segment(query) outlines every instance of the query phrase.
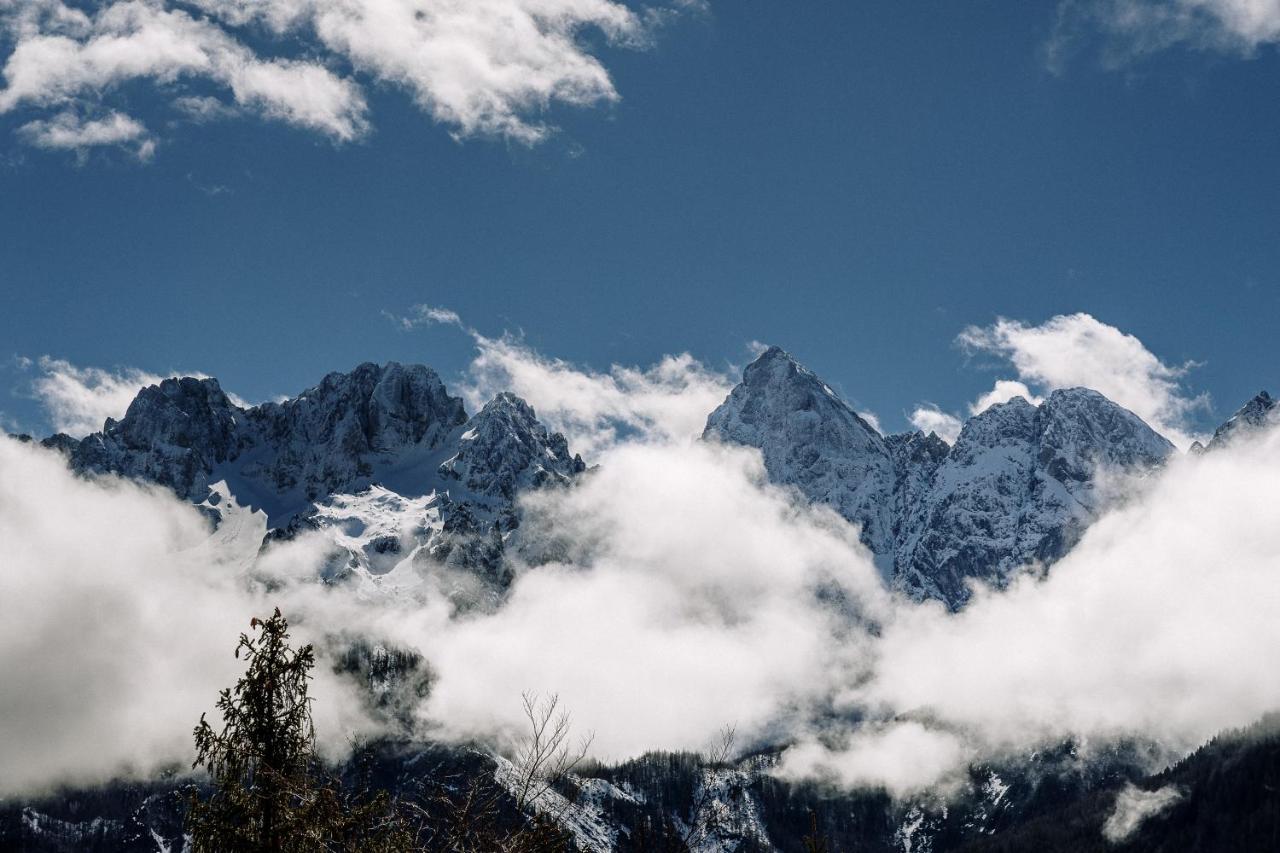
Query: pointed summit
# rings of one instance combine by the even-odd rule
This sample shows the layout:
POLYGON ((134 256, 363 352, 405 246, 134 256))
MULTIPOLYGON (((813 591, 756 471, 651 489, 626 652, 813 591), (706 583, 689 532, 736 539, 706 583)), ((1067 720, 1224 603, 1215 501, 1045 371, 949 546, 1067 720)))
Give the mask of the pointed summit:
POLYGON ((501 392, 467 423, 457 445, 457 452, 439 467, 442 476, 457 481, 467 490, 479 498, 495 498, 510 502, 518 490, 558 483, 566 483, 586 468, 581 458, 570 453, 566 439, 561 433, 551 433, 537 418, 534 409, 523 399, 509 392, 501 392))
POLYGON ((882 437, 824 382, 781 348, 771 346, 744 369, 743 380, 709 417, 702 438, 759 448, 771 481, 797 487, 809 500, 829 505, 844 517, 861 525, 863 541, 881 558, 885 569, 892 564, 891 495, 895 478, 890 453, 882 437))
POLYGON ((1223 447, 1241 436, 1275 422, 1279 416, 1276 411, 1277 403, 1267 391, 1263 390, 1245 404, 1226 422, 1216 430, 1206 449, 1213 450, 1223 447))
POLYGON ((1089 388, 1055 390, 1038 408, 1019 396, 986 409, 966 422, 954 446, 900 523, 895 586, 913 596, 938 598, 956 610, 968 600, 970 581, 977 580, 1002 586, 1034 560, 1048 565, 1066 553, 1105 505, 1094 484, 1098 470, 1138 474, 1160 465, 1175 448, 1131 412, 1089 388))

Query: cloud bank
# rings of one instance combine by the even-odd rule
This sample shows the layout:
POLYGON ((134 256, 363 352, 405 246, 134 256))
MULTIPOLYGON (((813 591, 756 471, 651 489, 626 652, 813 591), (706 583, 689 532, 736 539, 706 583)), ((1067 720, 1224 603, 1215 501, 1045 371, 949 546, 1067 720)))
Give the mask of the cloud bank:
MULTIPOLYGON (((617 760, 651 749, 699 748, 728 722, 750 743, 791 744, 779 772, 855 787, 882 786, 901 796, 953 780, 973 760, 1018 753, 1071 737, 1084 744, 1140 735, 1176 753, 1280 705, 1280 686, 1268 667, 1280 648, 1280 500, 1280 431, 1259 432, 1210 455, 1178 458, 1102 517, 1045 579, 1023 578, 1003 592, 981 590, 960 614, 890 596, 851 524, 768 484, 757 452, 691 441, 701 427, 661 382, 662 367, 585 371, 508 341, 484 340, 472 381, 480 388, 492 368, 593 442, 600 466, 576 488, 528 496, 521 536, 552 532, 565 544, 557 563, 517 568, 509 599, 495 611, 458 618, 429 584, 397 604, 314 582, 327 552, 323 533, 259 554, 224 528, 212 539, 196 511, 164 493, 112 480, 84 481, 71 476, 52 452, 0 441, 0 541, 5 552, 0 600, 24 602, 0 627, 0 674, 8 688, 1 709, 23 735, 0 742, 3 787, 10 792, 185 760, 189 728, 236 672, 228 651, 249 616, 279 604, 294 623, 299 637, 331 648, 334 631, 421 652, 437 679, 414 716, 420 735, 506 742, 520 726, 520 691, 559 692, 582 730, 595 730, 597 756, 617 760), (250 577, 272 578, 270 596, 250 577)), ((321 731, 338 743, 369 726, 354 686, 328 679, 320 683, 321 731)))
MULTIPOLYGON (((1095 523, 1077 546, 1042 579, 1025 576, 1004 592, 984 590, 957 615, 930 605, 900 605, 876 645, 875 673, 864 683, 841 693, 840 704, 888 718, 913 717, 953 741, 953 754, 1000 754, 1067 737, 1096 742, 1133 735, 1152 739, 1175 753, 1189 750, 1223 728, 1244 726, 1280 704, 1280 683, 1270 671, 1270 658, 1280 647, 1280 627, 1270 615, 1280 603, 1280 507, 1275 498, 1280 475, 1280 431, 1272 429, 1227 452, 1177 458, 1139 494, 1095 523)), ((839 766, 856 747, 832 752, 824 761, 839 766)), ((811 748, 792 757, 804 767, 818 764, 811 748)))
MULTIPOLYGON (((91 481, 73 477, 59 456, 0 436, 0 600, 6 603, 0 626, 0 716, 5 722, 0 748, 0 795, 41 790, 63 782, 94 783, 122 774, 145 774, 189 759, 191 729, 216 698, 216 691, 233 682, 241 665, 229 654, 237 636, 265 605, 241 583, 242 566, 254 559, 258 542, 211 537, 204 517, 166 492, 111 478, 91 481)), ((347 714, 340 691, 322 671, 317 682, 318 712, 334 729, 360 730, 364 723, 347 714)))
POLYGON ((401 89, 456 137, 491 136, 533 145, 555 130, 545 117, 552 105, 586 107, 618 101, 619 95, 588 35, 617 47, 644 48, 663 21, 698 4, 682 3, 645 14, 615 0, 250 0, 100 0, 83 5, 54 0, 3 0, 0 4, 0 44, 10 48, 4 59, 0 114, 18 110, 55 112, 22 126, 21 136, 31 144, 82 151, 101 145, 129 145, 144 159, 154 151, 155 135, 138 117, 124 114, 122 89, 144 83, 195 122, 244 114, 279 121, 343 143, 363 138, 372 127, 365 90, 369 83, 401 89))

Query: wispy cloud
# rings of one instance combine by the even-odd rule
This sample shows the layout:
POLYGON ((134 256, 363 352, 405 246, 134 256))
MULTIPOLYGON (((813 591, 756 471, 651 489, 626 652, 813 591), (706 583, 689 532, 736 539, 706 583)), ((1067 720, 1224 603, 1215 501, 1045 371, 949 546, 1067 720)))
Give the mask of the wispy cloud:
POLYGON ((1147 820, 1165 811, 1182 799, 1183 792, 1175 786, 1167 786, 1154 791, 1146 791, 1128 783, 1117 795, 1113 810, 1103 825, 1102 832, 1105 839, 1114 844, 1120 844, 1130 839, 1147 820))
POLYGON ((1109 66, 1121 66, 1147 55, 1179 45, 1247 57, 1263 47, 1280 42, 1280 5, 1272 0, 1062 0, 1058 7, 1054 32, 1045 47, 1046 59, 1051 70, 1062 71, 1074 53, 1098 46, 1102 61, 1109 66))
POLYGON ((72 112, 62 112, 50 119, 32 121, 21 126, 17 132, 27 143, 36 147, 57 150, 72 150, 82 157, 92 148, 103 146, 118 146, 131 148, 140 161, 150 160, 155 150, 155 142, 146 128, 133 118, 118 112, 111 112, 100 118, 85 119, 72 112))

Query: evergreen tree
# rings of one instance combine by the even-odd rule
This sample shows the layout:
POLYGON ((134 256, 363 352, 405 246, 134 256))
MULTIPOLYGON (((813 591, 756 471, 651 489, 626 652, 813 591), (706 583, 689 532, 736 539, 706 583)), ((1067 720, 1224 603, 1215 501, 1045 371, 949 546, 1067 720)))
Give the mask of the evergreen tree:
POLYGON ((187 825, 196 853, 292 853, 296 851, 392 851, 412 849, 415 845, 386 792, 345 792, 340 784, 325 773, 317 757, 308 686, 316 659, 311 644, 294 650, 289 644, 288 622, 277 608, 269 619, 250 621, 257 636, 241 635, 235 654, 247 660, 247 671, 231 689, 222 690, 217 705, 223 724, 217 732, 203 716, 194 731, 196 758, 192 766, 205 768, 215 788, 207 800, 193 794, 187 825))

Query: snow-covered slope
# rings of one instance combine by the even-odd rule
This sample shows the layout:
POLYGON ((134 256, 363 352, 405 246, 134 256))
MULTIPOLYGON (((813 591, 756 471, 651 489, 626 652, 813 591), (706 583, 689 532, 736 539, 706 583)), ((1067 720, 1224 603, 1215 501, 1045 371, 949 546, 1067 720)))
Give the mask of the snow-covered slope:
POLYGON ((778 347, 770 347, 745 369, 743 380, 709 417, 703 437, 760 448, 771 480, 796 487, 811 501, 828 505, 845 517, 861 525, 863 542, 883 561, 886 574, 892 565, 892 497, 896 477, 893 458, 883 438, 824 382, 778 347))
POLYGON ((382 366, 366 363, 349 373, 332 373, 296 398, 243 409, 233 404, 214 379, 172 378, 141 390, 121 421, 108 420, 102 431, 86 437, 71 453, 73 467, 82 471, 107 471, 159 483, 192 500, 202 500, 212 482, 224 479, 240 501, 266 511, 274 527, 331 493, 359 489, 430 455, 467 419, 461 400, 448 395, 438 376, 427 367, 392 363, 382 366))
POLYGON ((1250 400, 1216 430, 1206 449, 1213 450, 1225 446, 1237 438, 1262 427, 1272 425, 1280 421, 1280 411, 1275 400, 1264 390, 1250 400))
POLYGON ((916 596, 936 598, 956 607, 968 599, 967 582, 976 579, 1002 586, 1029 562, 1052 563, 1073 545, 1104 504, 1099 482, 1102 472, 1141 472, 1160 464, 1174 448, 1136 416, 1094 391, 1079 388, 1055 391, 1037 408, 1020 397, 992 407, 968 420, 944 461, 936 468, 925 491, 909 507, 895 555, 894 586, 916 596))
POLYGON ((890 576, 894 586, 914 596, 937 598, 956 608, 968 600, 968 582, 975 579, 1001 585, 1030 562, 1051 562, 1066 552, 1103 505, 1102 474, 1140 472, 1160 464, 1174 448, 1135 415, 1088 388, 1059 390, 1037 408, 1020 397, 993 407, 968 420, 953 448, 933 434, 912 433, 882 437, 821 380, 775 346, 746 368, 743 381, 709 418, 704 437, 760 448, 771 480, 795 487, 810 500, 832 506, 846 518, 863 526, 863 539, 890 576))
POLYGON ((243 409, 233 403, 214 379, 174 378, 141 390, 120 422, 108 420, 103 430, 77 442, 62 435, 44 441, 68 455, 71 466, 82 473, 111 472, 164 485, 201 506, 219 527, 219 537, 263 535, 270 525, 272 540, 289 539, 307 530, 326 531, 335 551, 324 574, 330 580, 355 576, 363 595, 405 595, 429 582, 440 584, 456 601, 470 605, 494 599, 506 581, 502 559, 507 537, 520 525, 515 502, 522 491, 569 483, 586 468, 560 434, 549 432, 526 401, 503 392, 469 420, 460 399, 450 396, 435 372, 425 366, 392 364, 363 364, 349 373, 332 373, 296 398, 243 409), (440 568, 465 571, 468 576, 440 572, 440 568))

